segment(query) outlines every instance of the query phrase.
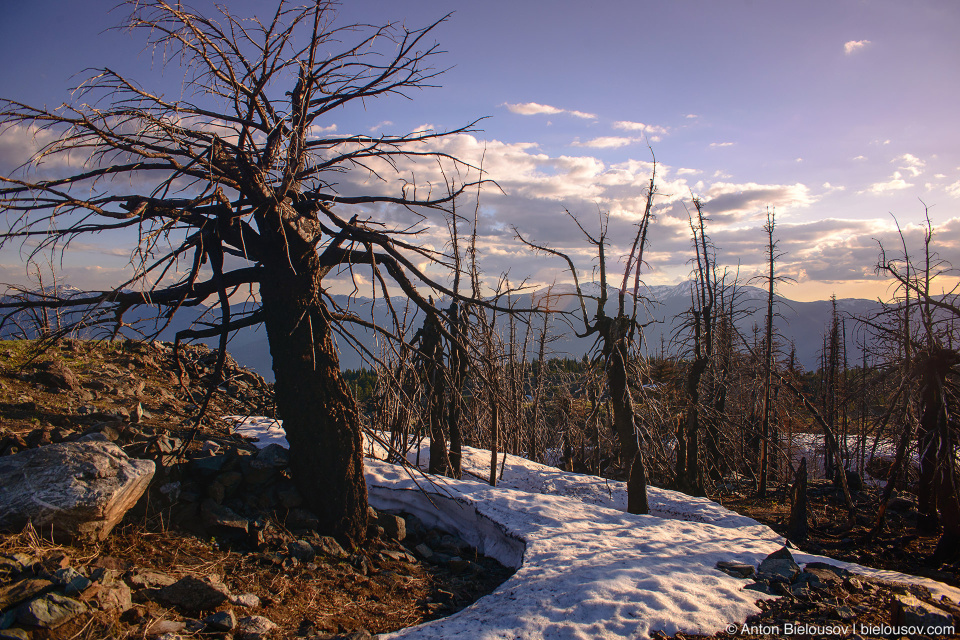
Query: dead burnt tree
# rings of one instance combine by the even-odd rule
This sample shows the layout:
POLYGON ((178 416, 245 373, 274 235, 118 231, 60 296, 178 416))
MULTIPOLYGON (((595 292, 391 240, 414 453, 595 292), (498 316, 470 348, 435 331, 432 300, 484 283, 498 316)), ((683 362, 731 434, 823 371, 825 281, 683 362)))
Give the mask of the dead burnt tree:
MULTIPOLYGON (((705 495, 703 467, 717 465, 719 460, 702 460, 703 435, 707 433, 712 438, 719 438, 719 425, 711 424, 721 417, 713 412, 717 398, 724 398, 726 381, 716 375, 714 358, 717 341, 718 318, 726 311, 723 301, 726 277, 718 272, 715 248, 706 231, 707 218, 700 198, 693 198, 694 209, 689 220, 694 251, 690 308, 677 336, 684 334, 689 344, 687 350, 688 364, 684 386, 686 401, 684 416, 676 431, 677 438, 675 472, 676 488, 692 495, 705 495)), ((708 451, 717 452, 721 450, 714 441, 708 451)), ((727 331, 735 331, 731 320, 727 331)))
MULTIPOLYGON (((766 284, 767 292, 763 350, 763 392, 757 491, 760 498, 767 494, 767 486, 770 473, 770 457, 779 448, 780 438, 774 427, 774 408, 776 390, 774 384, 774 373, 776 365, 776 356, 774 343, 775 289, 776 283, 790 278, 776 275, 776 260, 784 255, 777 250, 778 241, 773 238, 776 224, 775 211, 768 209, 766 221, 763 228, 767 238, 766 248, 767 258, 767 273, 763 278, 766 284), (771 448, 771 441, 775 444, 771 448)), ((804 483, 806 480, 806 470, 804 465, 804 483)))
POLYGON ((909 368, 904 368, 906 379, 917 407, 917 438, 920 456, 920 470, 918 504, 918 530, 925 533, 942 532, 932 559, 939 562, 953 562, 960 556, 960 474, 957 467, 957 457, 960 446, 960 429, 954 413, 960 387, 960 353, 957 349, 958 338, 956 324, 960 317, 960 293, 956 284, 949 290, 935 289, 945 276, 951 277, 957 274, 951 265, 938 256, 933 241, 935 230, 926 210, 922 255, 918 261, 911 257, 905 236, 901 229, 902 255, 889 257, 881 245, 878 272, 891 278, 905 292, 904 301, 907 306, 911 297, 915 299, 914 306, 919 315, 916 334, 905 328, 904 334, 893 338, 909 341, 909 368))
POLYGON ((618 292, 615 315, 607 315, 606 308, 610 291, 607 277, 608 215, 601 215, 599 236, 595 238, 585 230, 576 217, 568 213, 587 240, 598 251, 599 289, 597 296, 589 296, 583 292, 576 266, 566 253, 527 241, 517 231, 517 237, 533 249, 562 258, 567 264, 573 279, 583 332, 575 332, 578 337, 596 336, 593 363, 604 371, 613 414, 613 424, 619 443, 621 464, 636 481, 629 484, 629 489, 643 490, 644 496, 634 496, 627 501, 637 513, 646 512, 645 483, 638 480, 646 477, 644 456, 640 444, 640 422, 637 418, 634 398, 630 386, 631 355, 642 338, 642 328, 637 321, 637 313, 641 305, 639 291, 641 270, 656 188, 655 184, 656 166, 655 161, 647 191, 645 208, 627 258, 621 285, 618 292), (593 300, 597 304, 592 314, 587 311, 587 300, 593 300), (639 466, 635 474, 632 469, 639 466))
POLYGON ((439 293, 452 294, 417 265, 438 262, 441 256, 420 246, 408 221, 392 227, 377 218, 379 207, 443 207, 466 187, 438 194, 407 181, 388 196, 381 189, 337 184, 352 170, 400 177, 403 163, 421 158, 458 164, 458 160, 431 150, 430 142, 471 129, 376 136, 333 134, 327 125, 339 110, 433 85, 440 71, 431 65, 440 49, 429 40, 440 21, 418 30, 391 23, 380 27, 336 24, 335 3, 317 0, 299 8, 280 1, 265 19, 239 19, 221 6, 215 15, 203 15, 166 0, 130 0, 127 26, 185 72, 183 97, 169 98, 108 68, 100 69, 74 92, 75 102, 55 109, 33 107, 14 100, 0 101, 0 129, 19 127, 47 132, 53 139, 36 154, 26 171, 0 178, 0 206, 8 221, 0 243, 35 242, 33 255, 62 248, 83 234, 111 232, 135 242, 130 278, 113 289, 69 297, 47 295, 5 308, 94 309, 86 320, 107 320, 120 327, 129 308, 152 305, 161 309, 165 321, 179 309, 214 302, 221 315, 215 327, 191 333, 191 337, 220 337, 220 372, 227 336, 236 329, 261 323, 266 326, 276 379, 276 400, 291 446, 291 470, 308 507, 319 515, 323 530, 355 545, 365 539, 367 497, 362 471, 360 420, 355 402, 340 372, 334 332, 349 338, 352 327, 371 323, 330 303, 326 281, 345 269, 362 270, 386 294, 389 280, 426 314, 437 313, 413 284, 419 282, 439 293), (253 291, 260 303, 247 312, 232 314, 229 298, 241 291, 253 291))

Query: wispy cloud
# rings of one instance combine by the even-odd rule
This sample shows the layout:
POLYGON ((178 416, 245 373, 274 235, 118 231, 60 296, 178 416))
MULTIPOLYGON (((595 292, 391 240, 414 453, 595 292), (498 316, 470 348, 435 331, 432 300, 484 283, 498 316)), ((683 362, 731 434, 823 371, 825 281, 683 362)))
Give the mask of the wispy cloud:
POLYGON ((510 112, 522 115, 542 115, 540 114, 553 115, 564 114, 583 119, 596 119, 598 115, 579 111, 564 109, 548 105, 545 105, 533 102, 527 103, 502 103, 510 112))
POLYGON ((862 49, 872 42, 868 40, 853 40, 847 41, 844 45, 844 51, 846 55, 850 55, 862 49))
POLYGON ((733 142, 725 142, 719 143, 715 142, 708 145, 712 148, 717 148, 734 146, 736 144, 733 142))
POLYGON ((612 126, 615 129, 630 131, 642 131, 650 135, 664 135, 668 133, 668 129, 665 127, 630 121, 615 121, 612 126))
POLYGON ((307 135, 309 137, 318 137, 326 133, 331 133, 336 132, 338 128, 336 123, 326 126, 317 125, 313 125, 308 128, 307 135))
POLYGON ((874 183, 865 191, 868 192, 877 194, 906 189, 912 187, 914 184, 908 183, 904 180, 900 171, 895 171, 889 181, 874 183))
POLYGON ((373 133, 385 127, 390 126, 394 124, 393 122, 388 120, 384 120, 369 128, 369 132, 373 133))
POLYGON ((602 136, 583 142, 578 139, 573 141, 571 146, 603 149, 606 148, 617 148, 642 142, 644 138, 636 137, 602 136))
POLYGON ((926 162, 910 153, 906 153, 896 158, 891 162, 899 162, 901 163, 898 168, 908 172, 914 177, 919 176, 926 165, 926 162))
POLYGON ((950 185, 945 188, 947 194, 955 198, 960 198, 960 180, 950 185))

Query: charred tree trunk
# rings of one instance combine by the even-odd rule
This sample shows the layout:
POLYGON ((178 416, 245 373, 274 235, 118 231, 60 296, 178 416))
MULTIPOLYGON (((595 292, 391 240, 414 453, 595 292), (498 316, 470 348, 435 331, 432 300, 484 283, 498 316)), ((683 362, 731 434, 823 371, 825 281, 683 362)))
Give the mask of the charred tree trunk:
POLYGON ((791 510, 786 536, 790 541, 801 542, 806 539, 808 532, 807 487, 807 468, 806 457, 803 457, 797 470, 791 494, 792 501, 791 510))
POLYGON ((646 489, 647 485, 646 470, 645 463, 642 451, 638 450, 632 462, 628 484, 628 503, 627 512, 633 514, 649 514, 649 508, 646 489))
POLYGON ((367 517, 367 495, 363 472, 360 417, 354 399, 341 373, 329 315, 320 298, 320 280, 322 273, 313 248, 298 254, 291 250, 289 262, 286 253, 265 264, 261 292, 265 324, 273 362, 276 400, 290 447, 290 462, 294 480, 306 504, 319 518, 321 532, 336 537, 352 546, 362 543, 366 537, 367 517))

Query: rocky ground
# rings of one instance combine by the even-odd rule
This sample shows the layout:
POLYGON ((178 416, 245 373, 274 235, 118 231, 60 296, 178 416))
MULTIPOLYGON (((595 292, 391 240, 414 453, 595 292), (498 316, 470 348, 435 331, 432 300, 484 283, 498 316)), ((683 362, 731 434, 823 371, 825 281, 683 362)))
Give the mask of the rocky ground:
MULTIPOLYGON (((446 532, 427 529, 411 515, 370 512, 371 542, 365 549, 343 549, 334 539, 321 537, 311 527, 317 518, 303 507, 286 467, 286 451, 274 445, 259 450, 218 420, 205 420, 196 431, 195 416, 215 364, 215 355, 204 347, 183 348, 179 373, 171 345, 69 341, 34 359, 28 342, 0 342, 0 459, 50 444, 118 445, 128 456, 153 460, 156 470, 146 494, 104 540, 53 541, 44 526, 0 535, 0 639, 11 638, 274 638, 361 638, 451 614, 492 590, 513 573, 446 532)), ((210 402, 207 415, 272 415, 272 389, 261 377, 228 361, 226 382, 210 402)))
MULTIPOLYGON (((512 571, 476 553, 456 537, 426 527, 408 514, 370 513, 372 542, 366 549, 346 549, 312 529, 317 517, 305 510, 287 471, 285 451, 275 446, 258 449, 215 418, 226 415, 272 415, 272 388, 259 376, 227 361, 226 380, 211 400, 205 422, 194 420, 215 366, 215 355, 204 347, 184 347, 178 366, 171 345, 69 341, 37 357, 30 342, 0 342, 0 459, 47 444, 86 442, 102 447, 118 446, 131 457, 152 460, 156 469, 145 496, 104 539, 54 543, 43 526, 0 535, 0 638, 288 638, 364 637, 451 614, 497 587, 512 571)), ((760 601, 764 611, 732 634, 738 637, 822 637, 841 627, 871 625, 881 633, 857 633, 863 637, 889 637, 882 626, 960 614, 952 604, 935 602, 923 588, 888 584, 819 566, 796 572, 784 558, 773 558, 786 573, 770 575, 769 567, 723 567, 742 574, 751 588, 783 597, 760 601)), ((910 494, 903 494, 884 534, 870 541, 863 537, 877 511, 875 495, 859 492, 857 527, 846 527, 836 491, 827 483, 810 485, 811 535, 801 549, 871 566, 924 575, 959 586, 956 566, 931 566, 925 562, 936 540, 914 535, 910 494)), ((758 519, 782 533, 790 507, 784 491, 759 501, 745 491, 724 496, 723 505, 758 519)))

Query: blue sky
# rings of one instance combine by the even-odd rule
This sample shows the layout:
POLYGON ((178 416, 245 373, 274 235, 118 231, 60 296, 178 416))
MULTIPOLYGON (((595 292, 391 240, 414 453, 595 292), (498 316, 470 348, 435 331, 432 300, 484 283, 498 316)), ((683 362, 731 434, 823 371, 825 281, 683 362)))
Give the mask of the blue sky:
MULTIPOLYGON (((446 53, 437 62, 452 68, 439 79, 443 87, 414 93, 411 100, 383 100, 324 124, 342 132, 406 132, 426 125, 446 130, 488 115, 476 134, 446 141, 444 149, 483 163, 506 193, 486 192, 481 199, 485 270, 543 283, 562 278, 561 265, 523 251, 512 238, 511 224, 527 236, 569 251, 589 268, 589 252, 563 212, 565 207, 593 225, 598 210, 611 212, 611 239, 627 242, 649 176, 650 144, 660 165, 660 199, 649 251, 648 284, 672 284, 687 277, 690 252, 684 205, 694 193, 704 199, 721 262, 752 276, 763 261, 762 219, 768 206, 777 208, 783 271, 798 280, 781 291, 794 299, 884 296, 885 286, 873 276, 878 240, 891 247, 897 241, 893 213, 916 242, 925 201, 940 232, 937 239, 942 255, 960 266, 960 128, 956 123, 960 81, 960 4, 953 1, 851 0, 788 2, 680 0, 666 1, 545 2, 529 0, 465 2, 351 0, 340 10, 343 22, 401 21, 416 28, 454 11, 434 36, 446 53)), ((158 64, 134 34, 107 30, 125 16, 112 2, 50 0, 3 4, 0 25, 0 95, 32 103, 60 104, 85 67, 110 67, 166 92, 179 91, 179 69, 158 64)), ((118 280, 130 248, 104 238, 79 246, 63 261, 77 286, 106 286, 118 280)), ((29 154, 30 142, 10 131, 0 135, 0 169, 29 154)), ((22 281, 22 264, 16 252, 0 252, 0 280, 22 281)), ((266 2, 231 1, 231 12, 245 14, 266 2)), ((440 235, 424 239, 442 247, 440 235)))

